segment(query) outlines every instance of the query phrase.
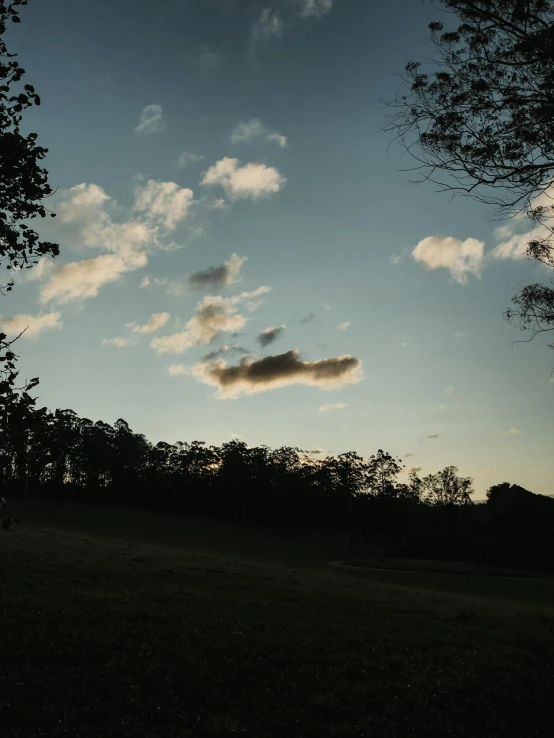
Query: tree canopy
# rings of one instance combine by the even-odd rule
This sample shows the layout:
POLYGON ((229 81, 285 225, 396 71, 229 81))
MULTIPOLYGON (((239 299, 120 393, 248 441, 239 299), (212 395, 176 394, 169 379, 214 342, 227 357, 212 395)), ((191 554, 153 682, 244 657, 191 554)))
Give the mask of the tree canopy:
MULTIPOLYGON (((4 38, 10 23, 20 23, 19 8, 27 4, 27 0, 0 1, 0 265, 11 271, 32 267, 41 256, 58 256, 59 248, 57 244, 41 241, 38 234, 29 226, 27 221, 48 215, 43 200, 53 192, 47 181, 47 172, 39 165, 48 151, 37 144, 37 134, 32 132, 24 135, 20 128, 23 111, 31 106, 40 104, 40 98, 31 84, 21 84, 25 71, 14 58, 16 54, 9 52, 4 38)), ((30 411, 36 401, 28 392, 38 384, 38 377, 19 385, 16 364, 17 357, 12 347, 18 336, 9 338, 5 333, 0 332, 0 442, 8 444, 8 429, 22 426, 31 419, 30 411)), ((0 287, 0 293, 10 292, 13 287, 13 278, 0 287)))
MULTIPOLYGON (((467 195, 495 207, 498 213, 509 215, 524 209, 537 227, 527 249, 529 257, 554 268, 553 228, 554 216, 552 181, 554 174, 554 4, 549 0, 433 0, 436 5, 456 20, 448 29, 442 19, 429 24, 436 56, 426 65, 412 60, 405 68, 407 90, 403 90, 392 104, 395 112, 388 130, 392 131, 417 161, 418 181, 432 181, 442 190, 467 195)), ((532 329, 532 337, 540 332, 554 330, 554 290, 548 285, 532 284, 513 298, 515 306, 504 314, 510 320, 518 319, 521 329, 532 329)))

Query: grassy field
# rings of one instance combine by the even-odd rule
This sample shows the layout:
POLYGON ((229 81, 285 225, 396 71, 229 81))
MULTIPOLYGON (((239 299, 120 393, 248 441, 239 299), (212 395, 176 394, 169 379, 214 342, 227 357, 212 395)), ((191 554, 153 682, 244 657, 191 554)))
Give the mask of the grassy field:
POLYGON ((210 533, 206 523, 142 518, 140 525, 110 517, 112 528, 103 530, 105 511, 95 521, 67 509, 47 520, 47 511, 29 516, 25 525, 0 535, 0 736, 14 737, 211 736, 314 738, 372 736, 465 736, 469 738, 553 736, 554 713, 554 582, 550 580, 501 580, 441 574, 368 571, 361 577, 325 567, 321 548, 294 553, 297 569, 274 565, 280 546, 266 536, 243 530, 233 536, 231 528, 210 533), (211 535, 229 555, 208 553, 211 535), (186 548, 192 537, 177 531, 196 529, 195 552, 186 548), (146 542, 139 539, 140 526, 151 533, 146 542))

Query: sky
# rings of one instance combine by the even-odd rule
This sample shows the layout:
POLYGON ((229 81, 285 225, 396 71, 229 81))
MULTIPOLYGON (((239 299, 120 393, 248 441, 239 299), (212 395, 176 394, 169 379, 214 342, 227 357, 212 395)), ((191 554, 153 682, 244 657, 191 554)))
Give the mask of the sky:
POLYGON ((104 0, 32 0, 8 40, 42 99, 42 106, 25 112, 25 125, 49 151, 45 164, 56 192, 47 204, 58 216, 36 223, 41 236, 60 243, 61 255, 17 276, 15 289, 0 304, 0 328, 11 333, 28 326, 18 345, 23 376, 40 376, 38 406, 73 409, 81 416, 112 423, 122 417, 153 442, 202 440, 215 445, 237 437, 250 445, 293 446, 332 455, 353 450, 366 457, 381 447, 424 475, 453 464, 474 482, 476 500, 494 483, 509 481, 546 495, 554 492, 552 352, 540 336, 531 343, 501 315, 524 284, 549 277, 545 268, 523 258, 526 222, 497 222, 486 208, 470 200, 437 193, 432 184, 413 185, 412 160, 382 131, 406 61, 430 57, 427 26, 438 14, 428 3, 406 0, 373 3, 357 0, 104 0))

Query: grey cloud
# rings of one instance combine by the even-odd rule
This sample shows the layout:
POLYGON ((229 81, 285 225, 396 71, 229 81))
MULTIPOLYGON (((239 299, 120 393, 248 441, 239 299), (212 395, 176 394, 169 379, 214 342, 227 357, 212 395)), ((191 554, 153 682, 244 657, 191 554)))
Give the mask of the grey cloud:
POLYGON ((301 324, 307 324, 314 321, 316 317, 315 313, 310 313, 304 317, 299 320, 300 325, 301 324))
POLYGON ((284 325, 277 327, 269 327, 264 330, 258 335, 257 339, 260 345, 264 347, 276 341, 283 333, 285 329, 284 325))
POLYGON ((434 440, 439 438, 439 434, 437 432, 436 434, 432 434, 427 436, 427 439, 430 440, 434 440))
POLYGON ((362 362, 358 359, 348 355, 310 362, 300 360, 298 349, 293 349, 285 353, 270 356, 254 361, 244 359, 236 366, 227 366, 225 361, 221 360, 210 363, 201 363, 194 368, 193 372, 200 380, 217 388, 221 397, 238 397, 241 393, 251 394, 293 384, 302 384, 316 386, 322 389, 339 387, 349 383, 358 383, 362 378, 362 362))
POLYGON ((209 287, 219 287, 231 284, 237 280, 241 267, 248 258, 233 254, 230 259, 222 264, 209 267, 208 268, 189 275, 188 280, 191 286, 200 288, 209 287))
POLYGON ((422 469, 422 467, 420 466, 409 467, 408 472, 409 474, 416 473, 420 472, 422 469))
POLYGON ((243 355, 247 355, 251 353, 249 350, 237 344, 231 346, 225 345, 220 348, 209 353, 203 356, 201 359, 202 362, 210 362, 218 359, 225 354, 230 353, 238 353, 243 355))

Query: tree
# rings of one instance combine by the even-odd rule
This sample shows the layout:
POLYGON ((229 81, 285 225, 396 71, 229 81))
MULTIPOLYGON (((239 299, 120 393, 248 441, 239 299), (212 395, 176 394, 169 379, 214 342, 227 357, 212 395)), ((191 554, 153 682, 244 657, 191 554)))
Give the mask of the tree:
POLYGON ((380 497, 387 496, 395 496, 394 480, 401 471, 403 467, 401 460, 379 449, 378 452, 370 457, 367 463, 367 476, 369 489, 376 495, 380 497))
POLYGON ((473 505, 470 497, 472 490, 471 486, 473 481, 470 477, 466 478, 458 477, 457 473, 458 471, 457 467, 450 466, 435 474, 431 474, 423 478, 422 482, 424 498, 427 503, 434 505, 473 505))
MULTIPOLYGON (((550 0, 434 0, 438 6, 457 17, 458 25, 447 31, 440 20, 429 25, 437 56, 431 64, 435 71, 424 71, 420 62, 410 62, 406 67, 408 92, 400 95, 392 105, 397 110, 389 127, 418 162, 419 180, 431 180, 443 190, 467 195, 497 208, 497 212, 508 214, 524 209, 537 227, 527 247, 527 255, 554 268, 554 199, 551 186, 554 175, 554 3, 550 0)), ((517 308, 507 310, 505 316, 509 321, 518 320, 522 329, 532 329, 532 339, 537 333, 554 330, 554 290, 546 285, 535 284, 526 287, 512 299, 517 308)))
MULTIPOLYGON (((32 85, 27 84, 21 89, 19 84, 25 72, 14 58, 15 54, 9 53, 3 36, 10 22, 20 23, 18 8, 27 4, 27 0, 0 0, 0 264, 13 271, 32 267, 39 257, 48 255, 55 257, 60 252, 57 244, 39 240, 39 235, 24 222, 39 217, 45 218, 47 210, 42 201, 53 192, 47 182, 47 172, 39 164, 46 154, 46 149, 37 146, 37 133, 22 134, 20 128, 23 110, 33 105, 40 105, 40 100, 32 85)), ((0 435, 2 444, 8 444, 11 430, 27 423, 36 401, 27 393, 39 383, 37 378, 18 386, 16 364, 17 357, 12 348, 17 337, 9 341, 6 333, 0 333, 0 435)), ((13 286, 13 280, 9 280, 4 286, 0 286, 0 293, 9 292, 13 286)))

